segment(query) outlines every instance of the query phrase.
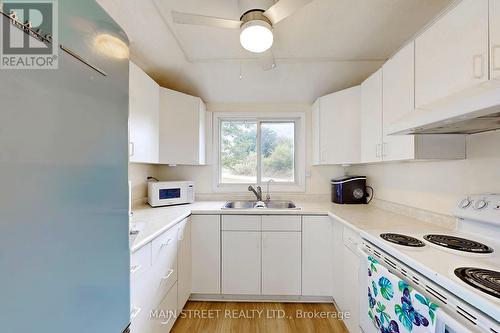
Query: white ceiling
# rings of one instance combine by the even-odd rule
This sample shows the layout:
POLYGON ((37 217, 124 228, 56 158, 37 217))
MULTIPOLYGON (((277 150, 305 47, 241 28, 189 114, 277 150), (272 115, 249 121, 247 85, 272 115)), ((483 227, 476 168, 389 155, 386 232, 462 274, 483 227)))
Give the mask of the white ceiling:
POLYGON ((239 20, 238 0, 99 0, 98 1, 123 28, 131 41, 131 58, 163 86, 200 96, 207 103, 309 103, 319 96, 358 84, 377 69, 395 51, 454 0, 315 0, 275 26, 275 43, 272 49, 278 66, 272 71, 263 71, 250 53, 243 50, 239 43, 239 31, 197 26, 180 25, 173 23, 170 14, 171 10, 239 20))

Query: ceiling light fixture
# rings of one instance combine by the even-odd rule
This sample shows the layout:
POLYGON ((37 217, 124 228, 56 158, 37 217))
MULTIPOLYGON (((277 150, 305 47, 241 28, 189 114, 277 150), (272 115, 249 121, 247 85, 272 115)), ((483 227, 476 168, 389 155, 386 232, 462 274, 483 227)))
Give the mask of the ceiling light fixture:
POLYGON ((95 37, 94 44, 97 50, 103 54, 109 57, 121 59, 125 59, 129 57, 129 49, 126 43, 120 39, 111 35, 107 34, 100 34, 95 37))
POLYGON ((254 53, 262 53, 270 49, 273 44, 273 34, 271 22, 263 15, 261 11, 253 11, 246 14, 241 18, 243 22, 240 29, 240 42, 243 48, 254 53))

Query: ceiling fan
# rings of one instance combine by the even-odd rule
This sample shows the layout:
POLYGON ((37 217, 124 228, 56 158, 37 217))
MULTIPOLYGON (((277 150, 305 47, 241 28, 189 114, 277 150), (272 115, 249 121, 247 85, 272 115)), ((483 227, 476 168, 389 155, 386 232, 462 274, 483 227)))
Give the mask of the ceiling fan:
POLYGON ((238 20, 184 13, 172 11, 172 18, 175 23, 180 24, 209 26, 227 29, 240 29, 240 42, 243 48, 250 52, 257 54, 259 60, 264 70, 269 70, 275 67, 274 57, 271 50, 274 40, 273 31, 273 27, 282 20, 291 15, 300 8, 311 2, 313 0, 238 0, 239 9, 242 14, 238 20))

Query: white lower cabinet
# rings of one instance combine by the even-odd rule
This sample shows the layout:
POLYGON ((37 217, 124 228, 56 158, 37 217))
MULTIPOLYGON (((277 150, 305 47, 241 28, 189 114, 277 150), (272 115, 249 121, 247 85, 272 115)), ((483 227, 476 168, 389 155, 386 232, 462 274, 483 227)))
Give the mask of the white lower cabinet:
POLYGON ((311 296, 332 296, 333 276, 333 224, 331 220, 328 216, 303 216, 302 239, 302 295, 311 296))
POLYGON ((131 255, 131 333, 168 333, 175 321, 177 315, 184 305, 191 292, 191 280, 190 276, 191 266, 190 238, 189 219, 185 219, 158 236, 149 243, 131 255), (178 295, 178 287, 182 294, 178 295), (182 278, 182 282, 177 281, 182 278))
POLYGON ((178 287, 177 283, 175 283, 168 292, 156 308, 152 310, 150 314, 152 325, 151 333, 168 333, 173 326, 178 315, 177 309, 178 287))
POLYGON ((360 287, 358 275, 360 264, 360 258, 357 252, 357 247, 361 240, 358 233, 347 227, 341 221, 333 220, 334 226, 333 249, 334 253, 333 268, 333 296, 336 304, 339 311, 349 313, 349 317, 344 319, 344 322, 350 332, 360 332, 359 321, 359 303, 360 287))
POLYGON ((191 281, 192 277, 191 270, 191 255, 192 257, 191 248, 191 222, 189 218, 183 221, 179 224, 178 237, 178 280, 177 284, 178 294, 178 311, 181 311, 189 298, 191 293, 191 281))
POLYGON ((301 232, 262 232, 262 294, 267 295, 301 295, 301 232))
POLYGON ((221 228, 220 215, 192 215, 191 220, 192 280, 191 292, 201 294, 220 294, 220 265, 221 261, 220 254, 221 245, 220 240, 221 228))
POLYGON ((261 292, 261 231, 222 231, 222 294, 240 294, 259 295, 261 292))

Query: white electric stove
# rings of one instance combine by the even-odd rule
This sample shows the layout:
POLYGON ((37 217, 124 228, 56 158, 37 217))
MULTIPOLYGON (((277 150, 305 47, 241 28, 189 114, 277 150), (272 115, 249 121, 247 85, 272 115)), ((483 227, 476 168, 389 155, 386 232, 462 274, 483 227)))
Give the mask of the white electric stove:
POLYGON ((386 259, 389 266, 405 276, 405 270, 412 270, 414 282, 418 282, 420 276, 431 284, 427 290, 431 296, 445 304, 451 302, 446 298, 453 298, 452 317, 458 317, 459 321, 463 319, 479 331, 500 332, 500 195, 472 195, 461 201, 454 210, 458 226, 456 231, 425 223, 409 227, 396 227, 371 230, 362 233, 364 251, 386 259), (446 296, 432 292, 432 285, 446 296), (393 262, 399 267, 391 267, 393 262))

